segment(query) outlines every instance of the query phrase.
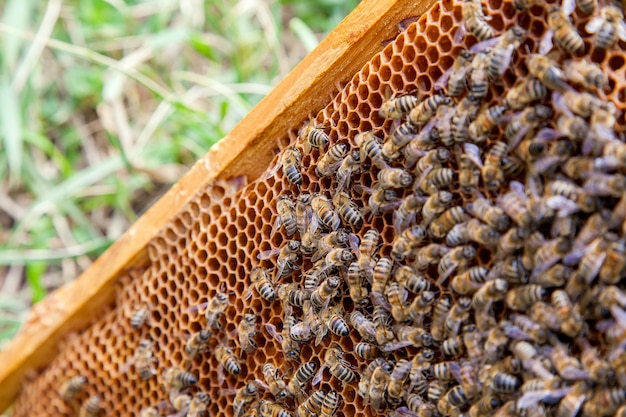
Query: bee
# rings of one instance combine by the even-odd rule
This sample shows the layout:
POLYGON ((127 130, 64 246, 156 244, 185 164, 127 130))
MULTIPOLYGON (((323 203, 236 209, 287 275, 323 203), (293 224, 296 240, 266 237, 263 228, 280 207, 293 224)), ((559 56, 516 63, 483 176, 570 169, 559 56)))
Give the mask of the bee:
POLYGON ((237 328, 237 332, 240 345, 241 348, 244 352, 249 353, 253 352, 257 345, 256 341, 254 339, 255 335, 258 334, 256 322, 256 314, 248 313, 243 316, 237 328))
POLYGON ((583 256, 580 261, 576 270, 570 277, 565 289, 572 299, 576 300, 588 287, 590 283, 594 280, 600 269, 606 257, 606 249, 607 243, 604 238, 600 237, 594 240, 587 248, 583 256))
POLYGON ((391 307, 391 311, 392 315, 396 321, 401 322, 407 318, 408 314, 405 304, 406 296, 404 288, 401 288, 397 282, 391 282, 386 286, 385 294, 388 300, 391 307))
POLYGON ((405 188, 409 186, 413 181, 412 176, 406 171, 402 169, 398 168, 386 168, 379 171, 378 176, 379 186, 385 189, 396 188, 405 188))
POLYGON ((563 68, 564 75, 567 80, 580 85, 587 89, 603 90, 608 84, 608 77, 598 64, 584 60, 569 60, 564 63, 563 68))
POLYGON ((381 215, 386 212, 392 211, 399 206, 400 202, 395 191, 378 187, 376 187, 367 191, 371 193, 366 210, 375 215, 381 215))
POLYGON ((331 251, 338 248, 346 248, 350 243, 356 251, 357 243, 353 240, 357 239, 355 235, 351 235, 345 230, 340 229, 317 238, 318 240, 316 244, 317 249, 316 253, 312 256, 311 261, 315 262, 324 257, 331 251))
POLYGON ((150 307, 147 305, 143 305, 134 311, 130 318, 130 324, 133 329, 138 329, 142 327, 148 320, 150 312, 150 307))
POLYGON ((295 203, 296 225, 297 229, 302 237, 307 231, 313 217, 313 211, 311 205, 311 195, 307 193, 301 193, 297 198, 295 203))
MULTIPOLYGON (((296 283, 291 283, 289 284, 283 284, 279 285, 277 293, 279 298, 283 303, 283 306, 290 305, 298 307, 302 307, 305 301, 310 299, 310 291, 300 289, 300 285, 296 283)), ((286 310, 286 307, 282 308, 286 310)))
POLYGON ((552 373, 546 369, 541 360, 535 347, 531 344, 525 341, 516 341, 511 344, 510 349, 513 354, 522 364, 525 369, 530 371, 539 377, 548 380, 555 377, 552 373))
POLYGON ((394 275, 395 279, 402 287, 408 289, 411 293, 417 294, 423 291, 429 290, 430 284, 428 280, 422 275, 416 274, 411 267, 404 265, 397 268, 394 275))
POLYGON ((215 348, 215 356, 220 364, 229 374, 234 375, 239 375, 241 372, 241 367, 232 349, 232 348, 222 345, 215 348))
MULTIPOLYGON (((300 241, 296 240, 290 240, 281 248, 260 252, 257 258, 262 260, 267 259, 272 256, 278 254, 276 262, 277 269, 276 270, 276 275, 279 279, 288 277, 293 270, 299 269, 299 267, 296 263, 299 257, 298 253, 301 245, 300 241)), ((215 311, 208 309, 207 313, 211 312, 212 316, 216 314, 215 311)), ((223 314, 223 308, 222 310, 219 314, 223 314)))
POLYGON ((465 349, 464 341, 462 336, 456 336, 444 340, 441 345, 441 349, 444 355, 451 356, 458 356, 462 354, 465 349))
POLYGON ((442 413, 446 415, 450 415, 453 413, 458 413, 458 409, 462 407, 470 401, 470 400, 461 385, 456 385, 447 391, 445 395, 441 397, 437 403, 437 409, 442 413))
POLYGON ((440 362, 434 365, 432 369, 433 376, 437 379, 444 382, 450 381, 454 378, 452 374, 457 374, 457 378, 460 372, 460 368, 457 362, 451 361, 443 361, 445 362, 440 362))
POLYGON ((582 189, 592 196, 605 197, 614 197, 619 198, 626 189, 626 176, 619 174, 612 174, 592 173, 585 181, 582 189))
POLYGON ((472 294, 482 287, 489 272, 487 268, 480 266, 476 266, 468 269, 452 278, 449 288, 457 294, 462 295, 472 294))
POLYGON ((494 392, 502 394, 509 394, 515 392, 519 387, 521 385, 519 380, 515 376, 505 373, 499 372, 495 372, 491 379, 490 383, 490 387, 494 392))
POLYGON ((386 287, 389 279, 391 275, 393 267, 393 261, 386 257, 381 257, 376 263, 373 269, 373 275, 371 291, 372 296, 378 304, 384 303, 383 293, 384 295, 386 287))
POLYGON ((415 181, 414 190, 418 190, 426 194, 431 195, 437 193, 441 188, 449 186, 455 180, 455 174, 453 170, 449 168, 434 168, 427 175, 423 176, 421 182, 415 181))
POLYGON ((356 150, 354 150, 347 155, 343 160, 341 164, 337 169, 335 176, 337 181, 337 190, 348 189, 350 185, 351 179, 353 175, 360 172, 360 167, 362 162, 360 152, 356 150))
POLYGON ((296 317, 290 312, 285 310, 285 316, 283 323, 282 334, 278 332, 274 324, 268 323, 264 326, 269 335, 279 342, 282 346, 283 352, 286 358, 297 361, 299 360, 299 344, 291 338, 291 330, 296 323, 296 317))
POLYGON ((574 54, 581 54, 584 50, 584 43, 582 38, 569 18, 573 8, 566 4, 564 8, 558 7, 553 7, 548 10, 547 21, 549 30, 542 41, 540 47, 540 54, 546 54, 552 47, 551 37, 553 36, 555 43, 563 49, 574 54))
POLYGON ((423 321, 424 317, 428 316, 432 310, 432 306, 435 301, 435 296, 433 292, 429 291, 424 291, 419 294, 415 297, 413 301, 410 305, 407 310, 410 317, 416 325, 421 325, 423 321))
POLYGON ((416 214, 420 211, 426 201, 426 197, 415 194, 410 194, 402 200, 400 205, 393 213, 393 223, 396 233, 400 233, 415 221, 416 214))
POLYGON ((404 385, 410 374, 412 366, 412 362, 405 359, 399 359, 396 363, 389 377, 387 388, 387 400, 393 405, 399 404, 405 396, 407 392, 404 385))
POLYGON ((370 158, 372 162, 377 168, 382 169, 387 168, 388 166, 384 159, 382 146, 379 141, 379 138, 376 137, 373 132, 369 131, 370 132, 363 132, 356 135, 354 139, 356 144, 360 150, 360 160, 364 161, 366 157, 370 158))
POLYGON ((480 171, 471 159, 465 153, 459 157, 458 161, 459 169, 459 180, 460 190, 463 194, 467 195, 471 195, 477 188, 479 184, 480 178, 480 171))
MULTIPOLYGON (((389 160, 397 159, 400 155, 400 151, 408 145, 415 137, 417 126, 409 121, 401 124, 398 128, 394 130, 390 138, 382 146, 382 154, 389 160)), ((423 138, 428 138, 428 136, 423 136, 423 138)))
POLYGON ((355 380, 356 376, 349 363, 343 359, 344 353, 338 345, 335 344, 326 350, 324 357, 324 364, 328 367, 331 374, 344 384, 349 383, 355 380))
POLYGON ((602 158, 580 157, 570 157, 564 164, 561 169, 566 175, 572 179, 576 180, 589 178, 596 172, 604 172, 615 169, 618 167, 617 161, 613 158, 602 158))
POLYGON ((139 345, 136 349, 131 360, 124 366, 122 373, 125 373, 130 365, 134 363, 137 373, 142 380, 148 380, 154 375, 156 375, 156 370, 152 367, 152 363, 157 360, 153 356, 152 348, 155 343, 148 340, 144 339, 139 342, 139 345))
POLYGON ((340 399, 338 393, 333 390, 328 392, 324 398, 320 412, 319 417, 333 417, 335 413, 338 408, 340 399))
POLYGON ((84 376, 77 375, 66 380, 61 386, 59 390, 59 394, 62 399, 67 402, 75 398, 83 389, 87 380, 84 376))
MULTIPOLYGON (((418 393, 411 393, 407 395, 406 403, 409 409, 415 416, 420 417, 432 417, 438 415, 436 408, 434 404, 426 403, 418 393)), ((393 415, 389 414, 390 417, 393 415)))
POLYGON ((266 363, 262 369, 265 384, 261 381, 257 380, 256 383, 266 388, 274 396, 276 400, 280 401, 284 401, 290 394, 290 393, 277 367, 270 363, 266 363))
POLYGON ((289 182, 299 186, 302 182, 302 176, 300 171, 301 155, 300 151, 294 147, 290 147, 285 149, 280 156, 280 160, 276 165, 264 178, 267 179, 274 176, 278 169, 282 166, 283 171, 289 182))
POLYGON ((326 327, 334 334, 341 337, 345 337, 349 335, 349 329, 348 324, 344 318, 343 313, 343 304, 338 304, 330 309, 323 317, 324 322, 326 327))
POLYGON ((441 167, 443 163, 449 160, 450 156, 450 151, 446 148, 440 147, 429 151, 422 157, 418 160, 415 169, 415 173, 418 177, 425 173, 429 169, 437 167, 441 167))
POLYGON ((317 368, 317 364, 314 362, 305 362, 298 368, 290 380, 287 386, 287 389, 292 396, 298 397, 299 401, 304 401, 304 396, 303 389, 306 384, 314 378, 317 368))
POLYGON ((410 95, 402 95, 397 97, 386 100, 381 106, 379 110, 379 115, 386 119, 399 119, 406 116, 409 112, 419 104, 419 100, 416 96, 410 95))
MULTIPOLYGON (((485 417, 490 415, 499 408, 502 404, 501 400, 497 397, 491 394, 482 397, 477 401, 472 404, 468 411, 469 417, 485 417)), ((515 3, 522 1, 533 1, 531 0, 517 0, 515 3)))
POLYGON ((185 348, 185 353, 192 359, 198 354, 202 352, 206 351, 208 342, 212 334, 211 330, 205 329, 193 334, 186 343, 185 348))
POLYGON ((209 300, 206 306, 205 316, 208 328, 212 329, 216 329, 221 327, 220 318, 224 313, 229 304, 228 295, 220 292, 214 297, 209 300))
POLYGON ((102 408, 100 402, 100 398, 97 394, 88 398, 81 406, 79 412, 79 417, 95 417, 101 414, 102 408))
POLYGON ((482 4, 480 0, 465 0, 462 5, 462 17, 468 30, 478 39, 482 41, 494 37, 495 33, 493 28, 486 22, 486 18, 482 9, 482 4))
POLYGON ((572 201, 578 205, 581 211, 588 213, 594 211, 596 206, 595 198, 587 193, 573 182, 565 179, 556 179, 558 180, 553 180, 548 183, 546 189, 548 195, 560 195, 572 201))
POLYGON ((447 387, 447 383, 437 380, 433 380, 428 384, 428 388, 427 392, 426 397, 430 403, 437 404, 438 402, 445 393, 447 387))
POLYGON ((341 282, 340 278, 335 275, 329 277, 322 282, 320 286, 311 293, 310 298, 312 305, 318 308, 326 308, 331 299, 337 295, 338 289, 341 282))
POLYGON ((394 339, 394 334, 391 330, 390 325, 391 318, 389 313, 384 307, 380 305, 375 305, 373 313, 373 321, 376 327, 376 340, 378 345, 382 346, 394 339))
POLYGON ((622 388, 604 388, 595 391, 595 393, 583 404, 582 411, 582 416, 608 416, 613 415, 622 404, 626 403, 626 390, 622 388))
POLYGON ((359 342, 355 345, 354 350, 355 354, 359 357, 366 360, 373 360, 379 357, 381 353, 378 347, 374 344, 366 342, 359 342))
POLYGON ((365 398, 364 402, 369 404, 372 409, 376 412, 379 411, 383 404, 386 390, 389 383, 391 371, 393 370, 393 366, 389 363, 385 361, 382 365, 375 368, 369 378, 369 389, 365 398))
POLYGON ((366 342, 376 342, 376 327, 375 323, 364 316, 363 313, 358 310, 356 310, 351 313, 350 318, 350 323, 352 326, 366 342))
POLYGON ((258 387, 255 381, 249 381, 246 385, 239 389, 235 391, 235 397, 233 401, 233 410, 235 417, 241 417, 255 400, 258 398, 258 387))
POLYGON ((315 225, 314 230, 320 224, 327 229, 336 230, 340 227, 341 221, 338 215, 335 211, 332 202, 327 197, 322 194, 316 193, 311 200, 311 205, 314 214, 312 222, 315 225))
POLYGON ((197 393, 191 400, 187 414, 187 417, 197 417, 201 416, 205 414, 207 410, 207 405, 209 401, 208 395, 204 393, 197 393))
POLYGON ((471 64, 472 70, 467 81, 469 91, 475 98, 481 99, 487 95, 489 84, 489 71, 490 59, 488 55, 484 53, 477 53, 474 57, 471 64))
POLYGON ((600 49, 610 49, 618 40, 626 41, 626 25, 623 12, 621 8, 615 5, 606 5, 600 9, 599 16, 595 16, 586 24, 585 28, 588 33, 595 35, 595 46, 600 49))
POLYGON ((422 211, 422 220, 421 225, 426 228, 434 218, 443 213, 452 201, 453 197, 451 193, 447 191, 438 191, 430 196, 426 201, 423 206, 422 211))
POLYGON ((447 92, 450 97, 457 97, 462 94, 466 86, 466 77, 471 68, 471 63, 474 56, 474 53, 468 50, 462 50, 456 58, 453 65, 435 82, 435 90, 440 90, 447 86, 447 92))
POLYGON ((326 256, 324 260, 325 264, 324 270, 329 270, 327 269, 336 270, 347 269, 349 265, 355 258, 352 252, 348 249, 341 248, 337 248, 330 251, 326 256))
POLYGON ((511 183, 512 187, 512 191, 510 191, 498 198, 498 205, 519 227, 528 229, 530 226, 532 221, 532 217, 526 206, 526 196, 518 189, 517 185, 522 185, 513 181, 511 183))
POLYGON ((534 106, 528 107, 515 115, 511 121, 506 125, 505 133, 510 149, 515 149, 527 132, 535 128, 553 115, 553 111, 550 107, 540 104, 534 106))
POLYGON ((302 417, 317 416, 320 412, 327 393, 323 390, 316 390, 305 400, 300 404, 296 410, 296 417, 302 417))
POLYGON ((552 293, 551 298, 552 305, 554 305, 556 317, 559 323, 560 331, 570 337, 576 337, 583 331, 584 321, 577 309, 575 309, 568 294, 563 290, 557 290, 552 293))
POLYGON ((286 409, 279 405, 270 401, 263 400, 259 401, 258 410, 261 417, 294 417, 292 413, 286 409))
POLYGON ((444 325, 445 331, 447 337, 451 337, 457 335, 462 324, 468 320, 469 316, 469 310, 471 307, 472 299, 468 297, 460 297, 457 301, 451 308, 446 317, 444 325))
MULTIPOLYGON (((363 274, 358 262, 354 262, 350 264, 350 265, 346 274, 344 275, 344 279, 348 287, 350 297, 354 303, 359 304, 366 302, 367 295, 369 294, 367 288, 363 285, 362 280, 362 276, 363 274)), ((365 274, 371 274, 369 271, 365 274)))
POLYGON ((414 108, 410 112, 408 116, 409 122, 415 126, 421 126, 430 120, 436 113, 440 106, 446 106, 452 104, 452 99, 449 97, 441 95, 433 95, 423 100, 414 108))
POLYGON ((358 206, 351 198, 348 194, 344 192, 339 191, 334 194, 333 198, 333 202, 335 206, 340 217, 348 224, 359 227, 363 223, 363 218, 358 206))
MULTIPOLYGON (((469 124, 468 131, 469 138, 475 143, 482 143, 484 141, 491 130, 500 123, 508 107, 501 105, 497 105, 490 107, 486 107, 478 113, 476 119, 469 124)), ((502 143, 506 148, 506 144, 502 142, 498 142, 494 147, 502 143)))
POLYGON ((139 414, 139 417, 159 417, 159 414, 158 410, 154 407, 146 407, 141 410, 139 414))
POLYGON ((392 244, 391 256, 396 260, 399 261, 403 260, 411 256, 416 247, 420 245, 426 237, 426 231, 424 227, 420 225, 418 225, 404 230, 401 234, 397 235, 392 244))
POLYGON ((329 148, 325 154, 317 161, 316 170, 316 174, 319 177, 325 177, 332 176, 343 161, 346 156, 348 152, 348 145, 341 143, 333 146, 329 148))
POLYGON ((329 143, 330 139, 328 135, 321 129, 321 125, 315 125, 313 120, 306 124, 300 129, 298 137, 303 141, 304 152, 309 154, 311 148, 320 149, 325 147, 329 143))
POLYGON ((536 342, 542 344, 546 342, 548 335, 548 330, 538 323, 532 320, 528 316, 517 314, 511 314, 511 323, 518 328, 536 342))
POLYGON ((541 300, 546 295, 546 291, 542 286, 535 284, 528 284, 522 286, 510 289, 505 299, 506 305, 510 308, 518 311, 526 309, 536 302, 541 300))
POLYGON ((542 82, 535 78, 529 77, 531 78, 526 78, 519 82, 512 88, 507 91, 504 101, 509 108, 515 110, 519 110, 529 105, 530 103, 544 99, 547 95, 547 88, 542 82))
POLYGON ((451 250, 450 248, 445 245, 433 243, 419 249, 416 254, 415 261, 413 266, 418 270, 423 270, 427 269, 431 265, 438 264, 442 257, 451 250))
POLYGON ((299 341, 304 341, 309 340, 311 333, 316 336, 315 342, 315 346, 319 345, 328 331, 324 326, 323 322, 310 301, 306 301, 303 305, 302 309, 303 311, 304 321, 300 324, 293 327, 291 333, 293 339, 294 337, 299 341), (300 332, 299 336, 295 336, 296 332, 300 332))
POLYGON ((369 279, 372 277, 372 273, 375 263, 373 256, 377 248, 380 238, 380 233, 376 228, 372 228, 365 233, 358 249, 358 255, 357 257, 358 267, 360 271, 365 277, 369 279))
POLYGON ((280 195, 276 203, 277 217, 272 230, 272 235, 283 225, 288 236, 294 235, 297 230, 297 218, 295 210, 295 204, 288 195, 280 195))
POLYGON ((170 393, 170 398, 171 404, 174 409, 178 411, 188 410, 192 399, 190 395, 175 393, 170 393))
POLYGON ((465 269, 469 263, 476 257, 476 250, 473 246, 467 245, 463 245, 453 249, 444 255, 441 259, 438 265, 438 269, 439 277, 436 284, 441 285, 451 273, 458 269, 461 270, 465 269))
MULTIPOLYGON (((266 300, 271 302, 275 299, 276 293, 274 286, 269 276, 268 271, 264 268, 260 267, 256 267, 251 270, 250 276, 250 280, 254 287, 262 298, 266 300)), ((252 287, 245 293, 244 299, 249 299, 252 295, 252 287)))
POLYGON ((503 299, 507 293, 508 287, 507 281, 499 278, 489 281, 482 285, 480 289, 474 294, 472 301, 472 305, 475 310, 486 310, 495 302, 503 299))
MULTIPOLYGON (((468 128, 471 121, 476 115, 480 107, 480 98, 473 94, 469 94, 460 101, 456 108, 456 110, 451 117, 449 122, 453 143, 463 143, 467 141, 468 137, 468 128)), ((473 87, 475 89, 481 86, 476 84, 478 81, 474 76, 473 87)), ((482 87, 486 92, 486 85, 482 87)))
POLYGON ((494 47, 489 51, 488 55, 489 61, 487 69, 489 75, 492 79, 496 79, 503 74, 510 65, 514 49, 519 48, 525 37, 524 31, 521 27, 514 25, 508 29, 499 37, 494 47))
POLYGON ((179 368, 175 367, 170 367, 163 372, 163 378, 165 386, 168 391, 180 391, 180 390, 191 386, 197 383, 197 378, 192 374, 179 368))
POLYGON ((624 271, 626 268, 626 245, 623 239, 610 242, 606 253, 606 257, 599 271, 599 278, 603 283, 610 284, 615 284, 620 281, 624 271))
POLYGON ((403 347, 407 346, 420 347, 429 347, 433 345, 433 336, 420 327, 401 325, 395 325, 393 330, 399 341, 397 344, 390 343, 385 346, 386 351, 392 350, 396 347, 402 346, 403 347))

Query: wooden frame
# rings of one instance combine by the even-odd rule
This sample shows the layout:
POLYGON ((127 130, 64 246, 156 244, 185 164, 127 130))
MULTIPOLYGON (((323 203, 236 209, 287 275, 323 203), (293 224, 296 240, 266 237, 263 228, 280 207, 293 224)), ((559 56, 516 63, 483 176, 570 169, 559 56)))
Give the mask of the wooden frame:
POLYGON ((33 309, 27 322, 15 338, 0 355, 0 411, 5 410, 19 393, 21 381, 30 370, 45 367, 56 354, 57 342, 66 332, 83 328, 91 314, 114 300, 114 285, 121 272, 130 267, 142 266, 148 262, 147 245, 198 191, 217 181, 245 175, 251 181, 265 170, 272 158, 275 139, 281 137, 287 130, 300 125, 312 112, 322 109, 330 99, 329 92, 335 91, 337 83, 346 81, 384 47, 381 41, 394 38, 398 33, 397 23, 411 17, 419 17, 430 9, 436 0, 365 0, 221 141, 202 159, 150 209, 78 279, 51 294, 33 309))

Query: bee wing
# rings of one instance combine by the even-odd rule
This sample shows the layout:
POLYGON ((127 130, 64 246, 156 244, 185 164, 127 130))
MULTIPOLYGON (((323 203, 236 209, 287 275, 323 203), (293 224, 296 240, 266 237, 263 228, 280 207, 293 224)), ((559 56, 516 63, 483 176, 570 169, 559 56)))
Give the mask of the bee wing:
POLYGON ((193 314, 198 314, 201 310, 205 310, 206 308, 209 304, 209 302, 204 302, 199 304, 191 306, 188 309, 187 307, 187 311, 193 314))
POLYGON ((264 381, 257 379, 255 379, 256 384, 263 388, 264 389, 268 391, 270 390, 270 388, 264 381))
POLYGON ((511 191, 515 192, 519 197, 525 201, 527 200, 527 198, 525 192, 524 184, 518 181, 511 181, 510 183, 510 187, 511 191))
POLYGON ((541 55, 547 55, 549 51, 553 48, 553 31, 549 29, 548 29, 541 38, 538 51, 541 55))
POLYGON ((314 386, 320 383, 323 377, 323 372, 326 367, 326 363, 322 363, 319 369, 314 377, 311 382, 312 386, 314 386))
POLYGON ((501 75, 505 72, 507 68, 509 68, 512 58, 514 49, 514 45, 512 44, 507 47, 506 52, 503 56, 502 62, 499 68, 498 69, 498 74, 501 75))
POLYGON ((626 41, 626 23, 622 20, 620 20, 617 26, 617 33, 620 40, 625 41, 626 41))
POLYGON ((464 23, 461 25, 457 25, 457 28, 453 37, 453 42, 456 46, 456 44, 460 44, 464 37, 466 32, 464 23))
POLYGON ((576 0, 562 0, 561 10, 564 12, 566 16, 570 16, 574 11, 576 7, 576 0))
POLYGON ((443 284, 447 279, 457 268, 458 266, 458 262, 457 264, 456 262, 452 265, 446 270, 441 274, 437 281, 437 285, 439 286, 443 284))
POLYGON ((352 233, 348 233, 349 244, 351 249, 356 256, 360 255, 359 254, 359 246, 360 244, 358 236, 352 233))
POLYGON ((283 335, 279 333, 276 328, 273 324, 267 323, 266 325, 265 323, 265 328, 268 334, 273 338, 280 343, 284 342, 283 341, 283 335))
POLYGON ((239 390, 237 389, 220 389, 219 392, 222 395, 235 395, 237 394, 239 390))
POLYGON ((602 26, 604 22, 603 18, 599 16, 597 16, 593 18, 585 25, 585 29, 589 34, 594 34, 598 32, 602 26))
POLYGON ((373 194, 375 190, 374 190, 371 188, 364 186, 360 184, 355 184, 354 189, 356 191, 360 194, 362 195, 365 194, 373 194))
POLYGON ((483 163, 480 157, 480 150, 478 146, 472 143, 465 143, 463 146, 464 152, 467 156, 477 167, 482 169, 483 167, 483 163))
POLYGON ((278 229, 282 226, 282 217, 279 215, 277 215, 277 216, 271 231, 270 236, 273 236, 278 229))
POLYGON ((499 41, 501 37, 502 36, 496 36, 498 37, 493 37, 475 44, 470 48, 470 51, 476 53, 486 53, 490 51, 499 41))
POLYGON ((259 254, 257 254, 257 259, 261 260, 265 260, 270 258, 280 253, 281 248, 277 248, 273 249, 259 252, 259 254))
POLYGON ((405 347, 412 346, 412 342, 408 341, 399 341, 395 342, 391 342, 386 344, 379 347, 380 350, 387 353, 395 351, 401 349, 405 347))
POLYGON ((548 128, 543 128, 535 135, 535 139, 539 141, 547 142, 555 139, 562 136, 562 134, 558 131, 554 129, 548 128))
POLYGON ((315 339, 315 346, 317 346, 321 343, 323 339, 326 335, 328 330, 326 326, 321 326, 324 328, 318 332, 315 339))
POLYGON ((176 413, 170 414, 166 417, 182 417, 186 416, 189 410, 189 407, 186 407, 176 413))
POLYGON ((518 408, 523 409, 534 408, 539 402, 554 403, 572 391, 573 387, 566 387, 558 389, 550 390, 542 390, 526 392, 518 401, 518 408))
POLYGON ((279 157, 279 158, 275 166, 272 167, 263 177, 264 180, 268 179, 272 177, 277 173, 278 169, 280 169, 282 165, 282 158, 279 157))
POLYGON ((119 373, 122 374, 124 374, 128 372, 130 368, 135 362, 135 358, 134 356, 130 358, 119 368, 119 373))
POLYGON ((560 217, 567 217, 579 211, 579 206, 574 201, 570 200, 563 196, 558 195, 556 196, 547 197, 546 202, 547 206, 552 209, 557 210, 557 215, 560 217))

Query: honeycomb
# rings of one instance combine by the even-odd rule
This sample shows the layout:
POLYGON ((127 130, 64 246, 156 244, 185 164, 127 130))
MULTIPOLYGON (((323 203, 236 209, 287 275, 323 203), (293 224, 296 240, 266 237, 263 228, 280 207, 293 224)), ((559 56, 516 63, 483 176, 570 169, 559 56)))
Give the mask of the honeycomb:
MULTIPOLYGON (((196 381, 180 391, 194 396, 205 392, 208 416, 233 416, 234 393, 257 380, 258 396, 238 414, 293 416, 304 398, 291 395, 279 402, 280 388, 264 387, 266 363, 276 366, 275 380, 289 382, 301 364, 325 365, 318 384, 304 383, 305 396, 324 390, 322 415, 491 415, 625 415, 626 383, 624 376, 624 277, 623 196, 623 136, 626 99, 624 40, 602 50, 586 27, 611 4, 601 2, 590 15, 580 9, 594 2, 580 1, 570 18, 584 45, 571 47, 571 34, 553 46, 547 61, 562 69, 584 60, 596 64, 608 78, 605 89, 593 90, 591 115, 580 117, 589 130, 598 108, 613 112, 608 103, 616 105, 616 121, 603 131, 604 139, 575 138, 576 128, 568 131, 558 93, 531 102, 544 104, 558 115, 536 122, 513 148, 496 155, 497 143, 506 143, 506 128, 527 104, 508 109, 485 138, 442 144, 419 133, 445 132, 445 124, 406 125, 407 116, 383 118, 378 110, 391 98, 413 95, 423 101, 449 93, 452 84, 438 85, 464 49, 487 55, 493 51, 476 39, 491 28, 497 37, 517 24, 526 35, 502 73, 490 80, 479 103, 483 109, 516 102, 509 92, 530 78, 529 55, 538 53, 548 28, 548 12, 557 2, 488 0, 464 26, 463 2, 442 0, 371 59, 314 119, 315 132, 327 134, 329 143, 317 149, 305 147, 297 125, 283 136, 269 172, 247 185, 235 179, 205 189, 149 244, 149 266, 120 278, 117 300, 86 331, 67 339, 50 365, 24 386, 13 415, 75 415, 87 400, 98 395, 103 415, 135 415, 152 406, 158 415, 173 415, 171 388, 164 379, 165 370, 174 367, 190 372, 196 381), (423 141, 413 158, 422 158, 429 149, 447 149, 451 156, 439 164, 453 175, 449 183, 437 186, 436 165, 409 163, 408 144, 399 157, 375 160, 368 155, 344 187, 363 219, 348 224, 349 215, 340 217, 350 239, 346 249, 327 248, 346 259, 299 252, 295 260, 282 262, 290 240, 301 242, 303 232, 290 232, 288 222, 277 228, 277 203, 285 194, 292 202, 305 193, 333 196, 340 185, 334 175, 337 165, 329 165, 330 176, 318 177, 319 162, 341 143, 351 153, 372 132, 387 145, 402 126, 413 127, 412 142, 423 141), (336 290, 325 280, 328 297, 316 289, 299 293, 307 307, 292 306, 267 292, 267 288, 252 289, 251 273, 265 267, 276 285, 295 283, 298 290, 314 277, 340 277, 336 290), (418 188, 397 186, 387 205, 376 207, 382 167, 405 168, 418 188), (310 319, 338 306, 342 308, 350 332, 343 337, 331 332, 318 338, 310 319), (282 334, 288 314, 296 318, 290 334, 303 340, 296 344, 296 358, 287 356, 272 329, 282 334), (507 206, 502 229, 486 226, 486 210, 476 208, 479 200, 495 208, 507 206), (441 222, 442 208, 431 195, 463 209, 440 230, 417 226, 441 222), (69 377, 85 376, 85 387, 65 402, 58 392, 69 377), (485 234, 460 237, 464 244, 452 246, 453 224, 487 228, 485 234), (205 350, 192 357, 184 350, 190 338, 210 328, 205 350), (399 202, 415 195, 419 207, 413 219, 398 218, 399 202), (256 334, 240 339, 240 325, 247 314, 254 314, 256 334), (405 269, 424 276, 422 285, 399 282, 397 271, 405 269), (381 236, 369 260, 362 242, 371 229, 381 236), (402 325, 420 335, 410 343, 399 342, 402 325), (486 167, 503 170, 502 180, 487 184, 486 167), (367 360, 356 352, 366 340, 377 346, 367 360), (294 149, 301 154, 300 168, 293 169, 285 156, 294 149), (461 278, 483 267, 486 275, 462 286, 461 278), (595 160, 593 167, 571 171, 571 161, 595 160), (146 344, 152 355, 141 367, 136 352, 146 344), (135 323, 134 313, 146 307, 147 321, 135 323), (349 286, 356 275, 368 297, 349 286), (479 194, 463 188, 477 177, 479 194), (366 267, 353 270, 356 254, 366 267), (333 391, 338 392, 338 409, 333 408, 333 391), (222 361, 223 346, 233 351, 222 361), (384 267, 394 268, 388 277, 384 267)), ((460 86, 466 91, 448 101, 456 116, 480 87, 478 62, 473 61, 460 86)), ((337 225, 332 204, 318 216, 302 216, 318 242, 337 225)), ((583 90, 580 82, 564 87, 559 74, 541 80, 561 93, 569 107, 583 90)), ((429 120, 446 119, 439 110, 429 120)), ((564 36, 561 28, 553 36, 564 36)))

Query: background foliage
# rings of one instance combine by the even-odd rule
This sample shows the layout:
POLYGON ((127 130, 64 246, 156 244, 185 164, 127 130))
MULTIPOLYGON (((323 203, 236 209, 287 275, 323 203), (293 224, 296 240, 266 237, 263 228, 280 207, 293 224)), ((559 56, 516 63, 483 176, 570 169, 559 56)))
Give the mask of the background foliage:
POLYGON ((206 151, 238 122, 279 81, 358 4, 357 0, 204 0, 47 0, 7 0, 0 8, 0 268, 0 346, 14 335, 32 302, 40 301, 49 291, 77 277, 206 151))

